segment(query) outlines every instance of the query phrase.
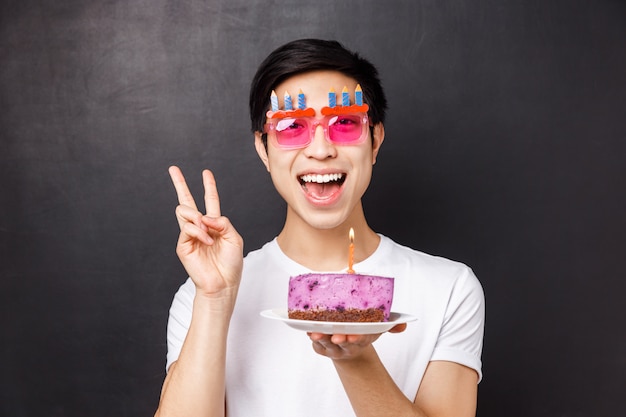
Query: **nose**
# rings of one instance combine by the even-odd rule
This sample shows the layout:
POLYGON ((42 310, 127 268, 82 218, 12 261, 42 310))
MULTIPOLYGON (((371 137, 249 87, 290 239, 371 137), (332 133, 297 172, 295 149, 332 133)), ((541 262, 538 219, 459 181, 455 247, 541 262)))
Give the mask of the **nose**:
POLYGON ((322 160, 323 159, 335 157, 337 151, 335 145, 328 140, 327 140, 324 128, 321 124, 317 124, 313 129, 311 142, 304 150, 306 156, 309 157, 322 160))

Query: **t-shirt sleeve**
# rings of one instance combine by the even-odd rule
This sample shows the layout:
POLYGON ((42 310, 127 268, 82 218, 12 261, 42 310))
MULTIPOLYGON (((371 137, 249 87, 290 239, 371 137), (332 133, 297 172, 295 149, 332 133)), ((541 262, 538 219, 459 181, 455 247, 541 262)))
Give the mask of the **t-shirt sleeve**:
POLYGON ((189 277, 186 282, 181 286, 175 295, 170 309, 167 327, 167 352, 166 371, 169 370, 170 365, 178 359, 184 341, 188 331, 192 315, 193 299, 195 295, 195 286, 189 277))
POLYGON ((459 275, 451 292, 442 326, 431 360, 438 360, 455 362, 476 370, 479 377, 478 381, 482 380, 482 366, 481 357, 483 342, 485 311, 484 293, 479 281, 469 267, 465 267, 459 275))

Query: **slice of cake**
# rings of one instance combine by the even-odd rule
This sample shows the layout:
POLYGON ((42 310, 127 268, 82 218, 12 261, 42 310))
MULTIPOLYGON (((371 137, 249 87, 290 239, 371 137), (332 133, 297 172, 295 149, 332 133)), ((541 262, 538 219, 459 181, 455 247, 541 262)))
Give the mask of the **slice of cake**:
POLYGON ((288 305, 288 318, 293 319, 320 321, 349 322, 375 322, 388 321, 393 297, 394 282, 393 278, 369 275, 355 274, 332 274, 310 273, 291 277, 289 282, 288 305))

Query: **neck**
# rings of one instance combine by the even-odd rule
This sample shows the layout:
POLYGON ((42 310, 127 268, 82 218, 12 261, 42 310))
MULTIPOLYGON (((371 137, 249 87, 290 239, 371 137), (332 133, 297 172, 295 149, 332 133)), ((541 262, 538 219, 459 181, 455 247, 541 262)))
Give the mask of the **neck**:
POLYGON ((277 239, 282 251, 290 258, 302 265, 314 271, 336 271, 348 268, 349 236, 349 229, 353 228, 355 233, 354 250, 354 263, 360 262, 370 256, 378 246, 380 238, 368 225, 364 216, 361 205, 359 205, 345 222, 335 227, 322 229, 313 226, 288 209, 287 219, 283 228, 277 239))

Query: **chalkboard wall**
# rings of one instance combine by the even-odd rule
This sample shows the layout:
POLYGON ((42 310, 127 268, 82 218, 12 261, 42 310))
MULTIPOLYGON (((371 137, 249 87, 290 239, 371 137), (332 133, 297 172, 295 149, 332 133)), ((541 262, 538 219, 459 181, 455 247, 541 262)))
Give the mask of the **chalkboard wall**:
POLYGON ((174 252, 178 230, 173 211, 177 202, 166 167, 178 163, 189 177, 194 193, 201 194, 200 170, 208 166, 216 172, 224 211, 246 239, 246 253, 278 234, 285 209, 254 151, 247 110, 248 85, 258 63, 279 44, 301 37, 337 39, 378 64, 390 103, 385 141, 364 206, 373 227, 403 244, 468 263, 480 278, 488 298, 483 381, 479 387, 479 417, 533 417, 576 416, 613 417, 622 413, 626 386, 626 317, 624 313, 626 226, 626 3, 615 0, 473 0, 340 1, 160 0, 59 1, 5 0, 0 5, 0 301, 1 317, 0 416, 147 416, 155 411, 165 371, 165 327, 172 296, 186 276, 174 252))

